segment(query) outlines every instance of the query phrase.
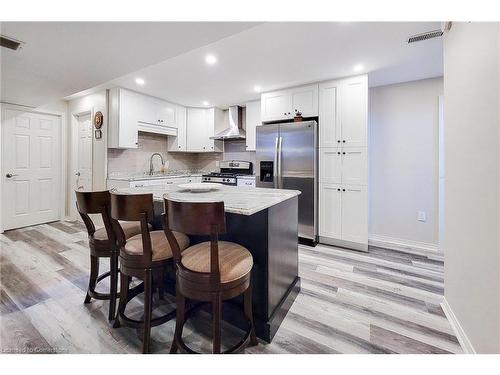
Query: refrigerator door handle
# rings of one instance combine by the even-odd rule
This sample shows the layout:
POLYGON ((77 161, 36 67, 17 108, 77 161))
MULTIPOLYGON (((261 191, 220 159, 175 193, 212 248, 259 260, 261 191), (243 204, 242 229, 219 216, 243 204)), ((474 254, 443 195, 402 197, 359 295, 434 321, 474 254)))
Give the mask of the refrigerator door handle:
POLYGON ((282 171, 282 138, 280 135, 278 143, 278 188, 281 189, 283 188, 282 171))
POLYGON ((273 184, 274 188, 278 188, 279 187, 278 182, 279 175, 278 166, 278 137, 276 137, 275 142, 274 158, 273 173, 273 184))

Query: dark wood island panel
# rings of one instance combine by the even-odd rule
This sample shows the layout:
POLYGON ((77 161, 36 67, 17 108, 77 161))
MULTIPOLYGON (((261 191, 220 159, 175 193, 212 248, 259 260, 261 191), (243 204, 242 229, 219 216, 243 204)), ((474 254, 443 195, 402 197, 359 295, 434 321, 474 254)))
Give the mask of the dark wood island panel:
MULTIPOLYGON (((221 239, 238 243, 244 246, 252 253, 254 260, 254 267, 252 272, 253 294, 253 305, 256 333, 258 337, 267 342, 271 342, 280 325, 294 301, 300 290, 300 279, 298 275, 298 197, 294 196, 275 205, 251 215, 244 215, 226 212, 227 233, 221 239)), ((243 305, 241 296, 224 305, 223 320, 245 329, 247 323, 241 313, 241 309, 235 309, 231 304, 243 305)), ((162 202, 155 202, 155 211, 159 213, 163 212, 162 202)), ((192 244, 206 240, 205 238, 192 238, 192 244)), ((157 220, 155 226, 159 224, 157 220)))

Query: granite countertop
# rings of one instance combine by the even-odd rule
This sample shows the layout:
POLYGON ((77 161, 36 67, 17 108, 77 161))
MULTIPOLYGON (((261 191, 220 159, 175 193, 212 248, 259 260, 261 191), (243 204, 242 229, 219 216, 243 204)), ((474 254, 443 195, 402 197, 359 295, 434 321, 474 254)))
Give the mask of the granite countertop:
POLYGON ((162 200, 164 195, 168 198, 178 201, 187 202, 204 202, 223 201, 225 205, 225 211, 231 213, 246 215, 251 215, 275 205, 293 197, 298 196, 301 192, 296 190, 261 188, 248 188, 224 185, 218 190, 208 192, 192 193, 182 189, 179 186, 173 185, 163 188, 152 186, 137 188, 130 188, 118 189, 118 193, 130 194, 139 193, 152 193, 155 200, 162 200))
POLYGON ((179 171, 170 171, 166 173, 157 173, 150 175, 146 173, 124 174, 113 174, 108 176, 108 180, 118 180, 128 181, 147 180, 169 178, 183 177, 200 176, 208 172, 195 171, 191 171, 181 170, 179 171))

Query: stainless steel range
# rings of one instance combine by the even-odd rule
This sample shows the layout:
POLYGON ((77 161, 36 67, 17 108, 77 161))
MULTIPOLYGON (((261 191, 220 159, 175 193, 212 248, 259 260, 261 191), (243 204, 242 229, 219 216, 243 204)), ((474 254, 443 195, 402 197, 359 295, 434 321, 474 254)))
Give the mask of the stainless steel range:
POLYGON ((220 172, 211 172, 211 173, 202 175, 202 182, 208 182, 219 183, 227 185, 237 185, 237 175, 251 175, 253 172, 253 163, 246 161, 229 160, 219 161, 220 172))

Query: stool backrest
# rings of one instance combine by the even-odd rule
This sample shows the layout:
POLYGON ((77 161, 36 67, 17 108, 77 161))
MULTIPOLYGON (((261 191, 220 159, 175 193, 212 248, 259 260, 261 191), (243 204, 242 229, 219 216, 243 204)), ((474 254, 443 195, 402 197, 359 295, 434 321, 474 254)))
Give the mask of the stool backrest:
MULTIPOLYGON (((152 260, 152 252, 151 237, 149 231, 148 223, 152 221, 154 217, 153 200, 153 194, 118 194, 112 191, 111 192, 111 218, 115 220, 130 221, 140 221, 143 249, 143 256, 145 260, 151 262, 152 260)), ((124 246, 126 242, 126 238, 122 229, 118 224, 117 233, 119 246, 124 246)))
POLYGON ((226 233, 226 228, 224 206, 224 202, 182 202, 170 200, 167 198, 164 199, 165 211, 163 218, 163 222, 164 230, 170 245, 175 263, 179 264, 181 257, 180 248, 172 232, 173 231, 181 232, 187 235, 203 235, 210 236, 211 247, 210 260, 210 272, 215 279, 220 280, 220 275, 218 258, 218 235, 226 233))
POLYGON ((116 243, 116 236, 113 229, 114 225, 113 225, 110 213, 110 191, 99 191, 89 192, 75 191, 77 201, 76 202, 77 209, 87 229, 88 234, 92 237, 95 232, 95 226, 90 216, 92 214, 100 214, 102 218, 107 234, 108 240, 116 243))

